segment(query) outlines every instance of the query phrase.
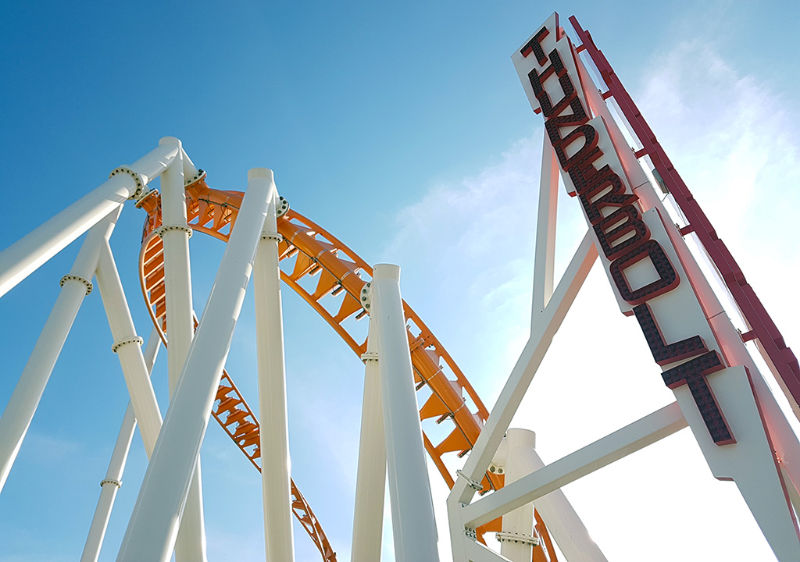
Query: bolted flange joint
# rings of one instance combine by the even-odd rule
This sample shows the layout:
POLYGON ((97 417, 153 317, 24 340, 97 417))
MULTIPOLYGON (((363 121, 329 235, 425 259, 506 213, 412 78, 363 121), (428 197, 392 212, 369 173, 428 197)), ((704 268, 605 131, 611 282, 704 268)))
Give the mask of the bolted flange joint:
POLYGON ((126 338, 118 341, 113 344, 111 348, 113 353, 117 353, 120 348, 128 344, 137 344, 141 346, 144 342, 143 338, 136 336, 126 338))
POLYGON ((108 484, 115 485, 117 488, 121 488, 121 484, 122 484, 119 480, 105 479, 100 482, 100 485, 101 489, 104 485, 108 484))
POLYGON ((184 182, 185 186, 190 185, 206 177, 206 173, 203 169, 198 169, 196 173, 192 176, 184 176, 184 182))
POLYGON ((468 477, 462 470, 458 469, 456 472, 457 476, 463 478, 467 483, 470 487, 477 491, 482 491, 483 487, 480 482, 474 480, 468 477))
POLYGON ((163 239, 163 234, 170 231, 182 231, 188 234, 188 237, 191 237, 193 232, 191 228, 185 225, 164 225, 157 227, 153 232, 158 236, 163 239))
POLYGON ((371 304, 371 282, 366 282, 362 288, 360 294, 360 301, 363 309, 369 312, 371 304))
POLYGON ((288 211, 290 207, 288 201, 284 197, 280 196, 276 206, 276 217, 279 218, 283 216, 288 211))
POLYGON ((283 236, 281 234, 277 233, 262 233, 261 238, 261 240, 272 240, 279 243, 283 240, 283 236))
POLYGON ((471 528, 465 527, 464 531, 465 535, 465 536, 474 541, 477 540, 477 534, 476 530, 471 528))
POLYGON ((146 199, 153 195, 158 193, 157 189, 151 188, 141 194, 137 199, 135 205, 136 208, 141 208, 144 203, 146 199))
POLYGON ((369 351, 364 353, 361 356, 361 360, 365 363, 369 362, 367 361, 372 361, 377 362, 379 359, 379 354, 373 351, 369 351))
POLYGON ((127 166, 116 167, 110 174, 109 178, 122 174, 128 174, 135 180, 136 189, 129 199, 133 199, 139 201, 142 197, 145 185, 144 177, 127 166))
POLYGON ((84 277, 72 274, 67 274, 62 277, 60 281, 60 285, 62 288, 67 281, 76 281, 80 282, 85 285, 86 291, 86 295, 88 295, 92 292, 93 284, 88 280, 84 277))
POLYGON ((534 546, 538 546, 540 543, 540 539, 525 533, 507 532, 496 532, 496 538, 499 542, 523 544, 534 546))

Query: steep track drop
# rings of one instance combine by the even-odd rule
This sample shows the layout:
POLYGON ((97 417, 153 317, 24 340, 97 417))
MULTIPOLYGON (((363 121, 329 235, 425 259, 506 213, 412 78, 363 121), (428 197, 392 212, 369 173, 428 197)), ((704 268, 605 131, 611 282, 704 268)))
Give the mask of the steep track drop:
MULTIPOLYGON (((325 319, 359 357, 366 351, 366 337, 357 337, 350 318, 361 319, 367 314, 360 301, 361 290, 371 278, 372 268, 350 249, 322 228, 294 210, 286 209, 276 223, 283 238, 279 245, 279 258, 282 264, 281 278, 325 319), (316 283, 309 279, 318 276, 316 283)), ((424 446, 449 488, 454 485, 454 475, 444 462, 444 455, 457 454, 460 458, 471 450, 489 414, 476 392, 442 345, 405 301, 403 305, 408 328, 409 344, 422 422, 424 446), (452 424, 452 430, 435 445, 426 428, 431 422, 452 424)), ((144 227, 139 263, 141 287, 153 321, 166 345, 166 301, 164 278, 163 244, 154 231, 161 223, 160 194, 153 191, 138 203, 149 213, 144 227)), ((190 227, 226 242, 234 225, 243 196, 242 192, 217 190, 208 187, 202 172, 186 186, 187 219, 190 227)), ((257 419, 242 397, 227 371, 223 372, 212 414, 253 465, 260 470, 259 427, 257 419)), ((292 510, 327 561, 336 561, 336 556, 309 505, 292 481, 292 510)), ((538 562, 555 561, 556 555, 544 524, 536 513, 536 528, 546 547, 534 549, 534 560, 538 562)), ((487 472, 481 482, 484 492, 502 487, 504 477, 487 472)), ((500 518, 479 529, 481 533, 500 530, 500 518)))

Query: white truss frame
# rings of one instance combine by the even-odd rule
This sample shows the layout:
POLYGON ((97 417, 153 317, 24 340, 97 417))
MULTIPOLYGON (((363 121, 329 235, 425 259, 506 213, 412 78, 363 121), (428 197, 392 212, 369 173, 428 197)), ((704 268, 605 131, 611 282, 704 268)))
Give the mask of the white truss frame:
MULTIPOLYGON (((558 284, 554 286, 554 264, 559 164, 545 131, 538 207, 530 338, 518 358, 477 441, 447 500, 453 560, 492 561, 506 559, 476 541, 476 528, 534 500, 547 501, 543 496, 690 425, 715 478, 734 480, 776 556, 782 560, 795 560, 800 554, 800 536, 795 513, 800 509, 800 444, 743 343, 696 264, 675 225, 674 232, 667 226, 669 238, 703 302, 719 311, 708 319, 717 338, 725 341, 726 349, 737 361, 710 383, 735 434, 742 438, 735 444, 719 446, 712 442, 692 398, 685 388, 675 389, 676 401, 482 498, 473 501, 476 490, 523 399, 554 337, 598 255, 594 232, 587 231, 558 284)), ((560 528, 565 517, 548 518, 544 509, 539 509, 545 524, 569 562, 606 560, 576 517, 570 518, 571 529, 560 528)), ((621 134, 577 55, 573 57, 585 95, 595 115, 601 115, 612 136, 621 134)), ((641 198, 668 216, 646 177, 635 189, 641 198)), ((571 510, 565 498, 558 508, 558 516, 571 510)), ((558 40, 558 49, 572 49, 565 38, 558 40)), ((538 102, 528 94, 534 107, 538 102)), ((521 78, 529 71, 519 70, 521 78)), ((557 36, 554 27, 550 40, 557 36)), ((553 17, 545 25, 553 26, 553 17)))
MULTIPOLYGON (((263 496, 268 557, 288 561, 294 559, 290 506, 284 370, 276 220, 277 190, 270 170, 250 169, 248 187, 201 321, 193 330, 184 185, 199 174, 177 138, 165 137, 155 149, 130 166, 118 167, 107 181, 0 254, 0 297, 83 233, 88 232, 71 272, 62 279, 62 290, 0 422, 0 491, 6 480, 78 310, 96 278, 131 401, 104 481, 82 560, 96 560, 125 463, 135 423, 139 425, 150 462, 120 551, 118 560, 168 560, 174 549, 177 561, 206 560, 198 455, 251 272, 255 276, 260 402, 262 412, 263 496), (150 180, 162 176, 164 262, 171 345, 168 352, 171 405, 163 421, 149 376, 159 346, 155 329, 143 354, 108 240, 125 201, 147 197, 150 180)), ((706 318, 716 341, 723 342, 730 365, 710 382, 738 442, 721 446, 712 442, 688 388, 673 389, 677 400, 547 465, 531 450, 535 470, 482 498, 472 501, 554 337, 599 255, 593 230, 587 230, 558 284, 553 281, 560 166, 545 133, 538 210, 530 335, 447 501, 454 560, 492 561, 509 560, 476 541, 476 528, 534 501, 549 531, 569 562, 606 562, 560 488, 689 426, 715 478, 734 480, 771 547, 781 560, 800 559, 800 538, 796 515, 800 508, 800 444, 744 344, 713 293, 675 225, 663 224, 659 233, 691 282, 694 295, 715 312, 706 318)), ((380 264, 375 269, 370 326, 371 338, 365 359, 367 374, 354 528, 354 558, 369 560, 379 551, 385 480, 388 471, 398 561, 436 560, 436 530, 428 481, 419 484, 425 461, 396 265, 380 264)), ((615 141, 616 155, 629 169, 635 158, 620 148, 621 134, 577 55, 571 69, 584 85, 582 94, 615 141)), ((650 218, 665 210, 643 173, 633 188, 649 206, 650 218)), ((554 31, 548 41, 563 51, 574 48, 554 31)))
MULTIPOLYGON (((255 168, 248 171, 248 185, 201 319, 194 329, 188 244, 191 229, 188 223, 184 188, 200 176, 178 139, 165 136, 154 150, 133 164, 115 169, 108 181, 0 253, 0 297, 85 232, 89 230, 71 272, 63 278, 61 292, 5 411, 0 415, 0 492, 12 467, 55 364, 85 296, 98 287, 114 341, 112 351, 117 354, 131 399, 106 474, 81 561, 97 561, 125 466, 135 426, 139 425, 149 463, 116 560, 169 560, 174 550, 176 562, 206 560, 199 455, 251 272, 254 278, 260 417, 260 444, 266 554, 268 559, 292 562, 294 553, 285 381, 277 219, 278 194, 271 169, 255 168), (128 198, 140 202, 152 192, 147 183, 161 176, 162 225, 156 231, 163 240, 167 324, 169 328, 168 362, 170 405, 163 419, 149 376, 160 344, 159 330, 154 328, 144 354, 108 239, 128 198)), ((364 359, 367 364, 359 489, 354 524, 355 557, 364 561, 379 558, 385 481, 388 472, 397 562, 438 559, 436 528, 399 283, 399 266, 377 263, 371 285, 370 342, 364 359)))

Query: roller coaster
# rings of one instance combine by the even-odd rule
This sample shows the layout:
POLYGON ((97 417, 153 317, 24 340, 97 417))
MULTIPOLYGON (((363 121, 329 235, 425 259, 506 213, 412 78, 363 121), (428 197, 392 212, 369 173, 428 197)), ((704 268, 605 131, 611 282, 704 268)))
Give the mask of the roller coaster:
POLYGON ((310 503, 288 472, 281 305, 278 279, 298 294, 366 364, 352 560, 379 560, 385 479, 388 471, 396 560, 437 560, 436 529, 425 462, 432 462, 451 491, 446 505, 454 560, 536 562, 606 560, 560 489, 564 485, 689 426, 713 475, 734 481, 779 560, 800 558, 797 512, 800 501, 800 450, 797 439, 744 343, 753 340, 797 416, 800 411, 800 367, 781 334, 590 34, 571 18, 578 44, 568 37, 555 13, 511 56, 533 110, 546 119, 535 259, 534 313, 532 334, 491 412, 448 351, 401 295, 394 265, 370 265, 329 231, 297 211, 278 193, 270 170, 252 169, 245 192, 209 188, 206 172, 196 167, 178 139, 166 136, 152 152, 130 165, 116 168, 102 185, 4 251, 0 257, 0 296, 88 230, 72 271, 61 279, 62 292, 0 421, 0 491, 6 480, 82 299, 98 285, 132 402, 105 479, 82 559, 97 561, 135 423, 139 423, 150 462, 117 560, 168 560, 174 551, 177 562, 205 559, 198 452, 212 416, 262 477, 267 559, 293 560, 292 514, 327 562, 338 557, 310 503), (508 425, 592 264, 599 260, 606 272, 622 313, 635 318, 676 402, 546 466, 535 453, 531 433, 508 425), (127 199, 146 213, 138 265, 141 293, 151 317, 154 335, 146 347, 136 332, 107 239, 127 199), (253 276, 257 310, 259 406, 251 408, 225 365, 244 290, 253 276), (202 233, 226 243, 225 255, 201 319, 196 318, 190 296, 188 237, 202 233), (553 278, 554 238, 559 177, 586 217, 588 231, 559 282, 553 278), (170 406, 162 420, 148 375, 160 343, 169 351, 170 406), (697 262, 710 263, 750 329, 737 332, 697 262), (369 321, 369 336, 359 336, 352 320, 369 321), (683 239, 696 238, 702 251, 693 253, 683 239), (499 553, 487 545, 491 532, 500 544, 499 553), (586 69, 592 65, 601 79, 600 89, 586 69), (148 186, 160 176, 160 191, 148 186))

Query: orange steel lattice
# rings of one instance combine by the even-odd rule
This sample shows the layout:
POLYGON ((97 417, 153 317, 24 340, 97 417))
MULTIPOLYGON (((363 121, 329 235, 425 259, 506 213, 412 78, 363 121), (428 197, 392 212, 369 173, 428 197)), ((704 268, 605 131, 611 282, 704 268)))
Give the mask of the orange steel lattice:
MULTIPOLYGON (((360 339, 345 321, 351 318, 360 319, 367 315, 360 301, 361 290, 371 278, 372 268, 353 251, 318 225, 291 208, 276 221, 282 239, 279 243, 280 278, 303 298, 339 335, 359 357, 366 351, 366 337, 360 339), (327 297, 341 298, 341 303, 331 311, 322 302, 327 297), (306 289, 308 278, 319 276, 313 289, 306 289)), ((420 400, 420 421, 434 420, 436 424, 452 424, 452 431, 435 444, 422 424, 424 447, 449 487, 454 485, 454 476, 443 460, 444 455, 453 453, 462 458, 474 445, 489 414, 476 392, 445 348, 404 300, 410 352, 417 392, 428 387, 430 395, 420 400), (466 399, 475 404, 472 410, 466 399)), ((137 204, 148 212, 143 232, 139 264, 140 282, 153 321, 166 343, 166 302, 162 241, 153 231, 161 224, 160 194, 154 190, 137 204)), ((186 186, 187 220, 191 228, 227 242, 238 213, 244 193, 209 188, 205 181, 205 172, 186 186)), ((257 419, 240 394, 227 371, 223 372, 212 414, 253 465, 260 470, 259 427, 257 419)), ((292 481, 292 510, 320 551, 324 560, 333 561, 336 557, 318 521, 300 492, 292 481)), ((534 562, 555 562, 557 557, 548 533, 536 512, 536 531, 542 539, 544 548, 534 548, 534 562)), ((503 476, 486 472, 481 482, 484 492, 503 487, 503 476)), ((478 529, 479 534, 501 530, 499 518, 478 529)))

